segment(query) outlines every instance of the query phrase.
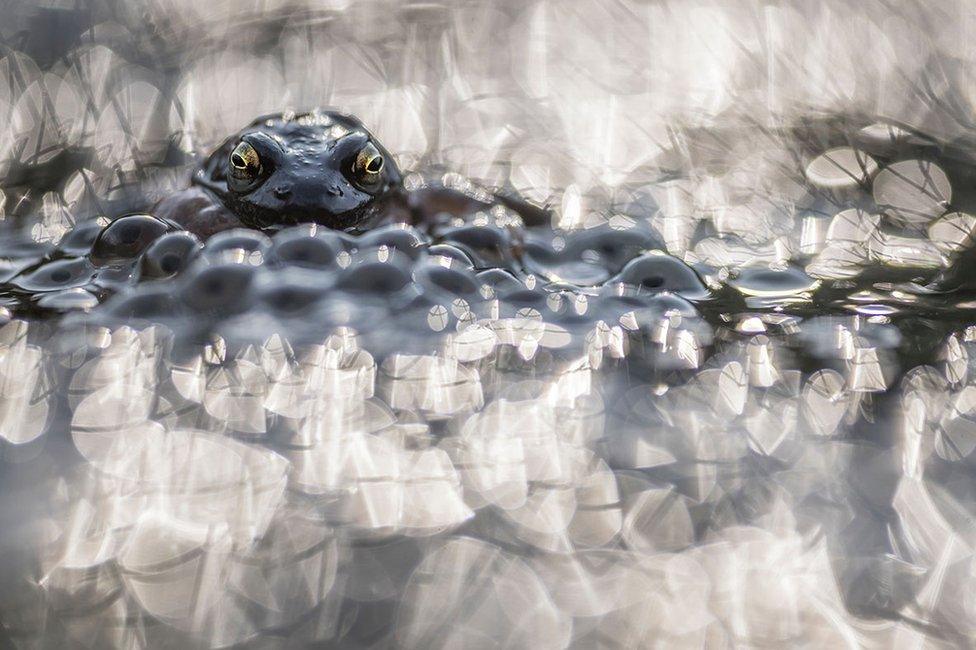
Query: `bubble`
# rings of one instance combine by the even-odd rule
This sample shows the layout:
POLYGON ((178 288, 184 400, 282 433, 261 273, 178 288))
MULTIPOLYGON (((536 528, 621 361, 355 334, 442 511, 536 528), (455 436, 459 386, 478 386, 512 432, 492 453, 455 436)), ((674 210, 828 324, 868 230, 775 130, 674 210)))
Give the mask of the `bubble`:
POLYGON ((945 213, 952 199, 952 187, 944 171, 937 164, 922 160, 907 160, 892 164, 881 171, 874 181, 873 188, 875 201, 885 214, 897 222, 907 226, 923 226, 945 213))
POLYGON ((895 267, 924 268, 936 269, 947 265, 947 261, 937 245, 928 239, 916 237, 903 237, 889 234, 879 231, 873 236, 868 245, 869 256, 872 260, 895 267))
POLYGON ((976 427, 973 422, 974 410, 976 406, 976 392, 970 387, 965 387, 953 397, 946 412, 940 420, 939 433, 935 446, 935 450, 941 458, 950 461, 959 461, 969 456, 976 447, 976 427))
POLYGON ((651 488, 629 494, 625 497, 623 509, 625 513, 621 534, 628 547, 632 550, 646 552, 657 552, 678 550, 690 544, 692 540, 692 521, 684 498, 672 490, 651 488))
POLYGON ((803 411, 814 433, 823 436, 829 436, 835 434, 850 406, 851 396, 845 391, 845 380, 838 372, 828 369, 817 371, 808 378, 803 390, 803 411))
POLYGON ((939 250, 945 253, 956 253, 969 248, 973 246, 974 242, 973 238, 976 231, 976 216, 961 212, 953 212, 943 216, 929 225, 927 231, 928 237, 939 250))
POLYGON ((878 229, 881 219, 880 215, 869 213, 859 209, 849 209, 837 213, 831 220, 826 233, 826 240, 828 244, 858 244, 867 243, 878 229))
POLYGON ((168 111, 162 110, 166 105, 158 88, 146 81, 133 79, 121 87, 108 102, 113 108, 101 112, 95 125, 93 142, 106 165, 128 171, 159 158, 168 141, 168 111))
POLYGON ((827 189, 836 190, 854 189, 865 185, 878 172, 878 166, 871 156, 850 147, 840 147, 825 152, 810 162, 805 171, 806 176, 810 182, 816 186, 827 189))
POLYGON ((914 147, 930 146, 934 144, 931 140, 919 136, 897 125, 879 122, 862 128, 855 136, 858 145, 870 153, 880 156, 893 156, 903 151, 907 151, 914 147))

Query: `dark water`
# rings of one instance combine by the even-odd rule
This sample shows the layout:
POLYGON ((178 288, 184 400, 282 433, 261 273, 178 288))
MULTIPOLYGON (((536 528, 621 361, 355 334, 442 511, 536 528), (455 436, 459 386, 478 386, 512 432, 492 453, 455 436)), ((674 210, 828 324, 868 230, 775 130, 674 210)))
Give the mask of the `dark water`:
POLYGON ((0 70, 3 229, 0 235, 0 619, 7 642, 18 647, 130 648, 967 647, 976 630, 973 590, 976 436, 974 255, 976 152, 971 126, 967 5, 642 3, 186 4, 12 5, 0 70), (272 232, 233 229, 203 241, 150 216, 155 201, 185 187, 197 157, 258 114, 315 104, 355 111, 397 157, 412 191, 441 183, 484 198, 489 188, 518 193, 551 213, 551 225, 528 227, 501 205, 436 228, 389 226, 354 235, 307 224, 272 232))

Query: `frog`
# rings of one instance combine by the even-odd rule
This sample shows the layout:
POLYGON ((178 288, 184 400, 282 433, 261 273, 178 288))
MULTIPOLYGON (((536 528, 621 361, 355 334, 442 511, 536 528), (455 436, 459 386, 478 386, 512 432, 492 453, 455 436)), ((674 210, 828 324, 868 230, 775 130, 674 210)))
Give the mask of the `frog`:
POLYGON ((315 223, 338 230, 367 228, 377 221, 387 204, 395 201, 402 196, 402 175, 393 157, 359 119, 351 115, 326 109, 314 109, 306 112, 285 112, 261 116, 223 142, 200 162, 192 172, 190 188, 165 198, 152 211, 156 217, 176 223, 203 238, 236 227, 273 230, 299 223, 315 223))
POLYGON ((204 239, 220 231, 243 227, 272 232, 297 223, 312 223, 355 234, 393 223, 405 223, 427 231, 446 221, 464 220, 498 205, 515 213, 528 225, 544 224, 552 218, 549 211, 529 203, 511 191, 464 191, 436 179, 408 189, 394 157, 356 116, 328 109, 318 108, 303 112, 283 112, 262 116, 222 142, 194 168, 189 188, 162 199, 151 212, 158 218, 176 224, 204 239))

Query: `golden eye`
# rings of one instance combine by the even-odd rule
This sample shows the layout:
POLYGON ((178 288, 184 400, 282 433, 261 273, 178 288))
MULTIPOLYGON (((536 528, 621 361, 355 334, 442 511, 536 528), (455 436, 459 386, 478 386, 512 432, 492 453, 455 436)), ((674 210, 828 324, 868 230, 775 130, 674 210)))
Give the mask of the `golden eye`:
POLYGON ((362 184, 369 185, 376 183, 380 178, 380 174, 384 165, 384 157, 372 143, 368 143, 358 152, 354 165, 353 170, 357 180, 362 184))
POLYGON ((261 170, 261 161, 258 153, 253 146, 246 142, 241 141, 230 155, 230 169, 231 175, 238 179, 245 180, 250 180, 256 178, 259 174, 261 170))

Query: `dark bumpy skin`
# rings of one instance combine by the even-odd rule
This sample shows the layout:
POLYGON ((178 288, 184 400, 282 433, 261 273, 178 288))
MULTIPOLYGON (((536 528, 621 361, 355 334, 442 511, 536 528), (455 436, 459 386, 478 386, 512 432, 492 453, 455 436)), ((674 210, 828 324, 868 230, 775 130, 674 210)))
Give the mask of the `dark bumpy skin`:
POLYGON ((213 152, 193 177, 193 183, 212 191, 246 225, 257 228, 306 222, 315 222, 335 229, 346 229, 371 220, 375 214, 379 200, 401 185, 401 175, 392 157, 356 118, 338 113, 317 110, 308 113, 275 115, 259 118, 213 152), (258 156, 253 175, 242 178, 235 176, 234 151, 246 146, 258 156), (373 173, 356 165, 365 153, 372 154, 377 170, 373 173))
POLYGON ((350 229, 369 225, 377 219, 382 206, 400 192, 402 178, 393 158, 356 118, 331 111, 316 110, 298 114, 286 113, 262 117, 226 141, 206 159, 192 177, 194 187, 161 201, 153 212, 158 216, 173 221, 201 236, 240 226, 265 229, 305 222, 314 222, 336 229, 350 229))
POLYGON ((220 202, 214 194, 200 187, 192 187, 163 198, 153 209, 152 213, 156 216, 176 224, 201 238, 205 239, 218 232, 244 226, 241 220, 220 202))
POLYGON ((451 188, 432 186, 410 192, 403 189, 401 174, 393 158, 354 116, 319 109, 302 114, 286 113, 262 117, 226 141, 209 156, 193 174, 191 188, 161 200, 152 214, 177 224, 203 238, 230 228, 243 226, 267 230, 310 221, 338 230, 367 230, 383 224, 400 222, 428 228, 444 217, 464 217, 499 203, 520 214, 528 225, 548 221, 549 214, 514 197, 494 195, 490 204, 451 188))

